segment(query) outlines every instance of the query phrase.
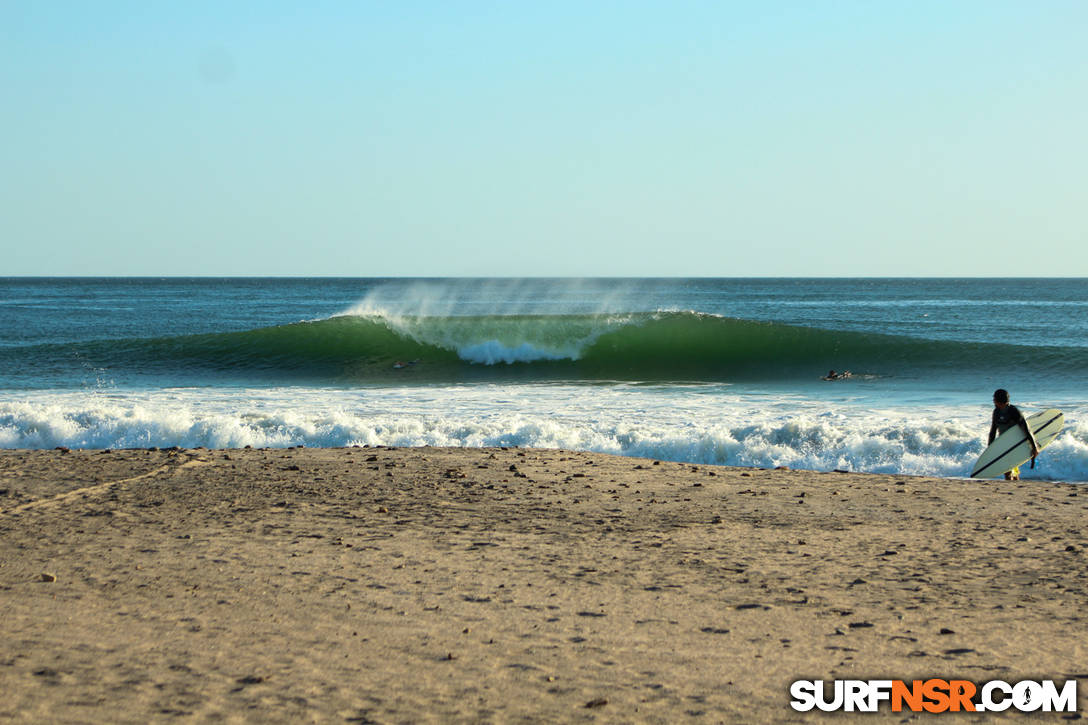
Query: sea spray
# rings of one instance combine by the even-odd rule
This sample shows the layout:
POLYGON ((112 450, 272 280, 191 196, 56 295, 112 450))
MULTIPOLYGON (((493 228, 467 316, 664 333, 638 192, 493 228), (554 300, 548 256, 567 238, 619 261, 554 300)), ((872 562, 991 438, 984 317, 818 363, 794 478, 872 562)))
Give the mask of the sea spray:
POLYGON ((466 280, 439 280, 381 284, 370 291, 364 298, 336 316, 366 319, 386 326, 395 333, 420 344, 457 352, 463 361, 488 365, 522 363, 546 360, 576 360, 603 334, 630 324, 641 324, 653 310, 634 313, 630 303, 638 301, 637 282, 617 282, 602 296, 599 283, 583 280, 489 280, 466 285, 466 280))
POLYGON ((473 279, 440 280, 423 280, 385 281, 370 288, 362 298, 338 314, 398 320, 404 318, 445 318, 465 316, 582 315, 596 316, 634 312, 649 312, 663 308, 651 302, 652 296, 647 292, 654 286, 650 280, 537 279, 473 279))

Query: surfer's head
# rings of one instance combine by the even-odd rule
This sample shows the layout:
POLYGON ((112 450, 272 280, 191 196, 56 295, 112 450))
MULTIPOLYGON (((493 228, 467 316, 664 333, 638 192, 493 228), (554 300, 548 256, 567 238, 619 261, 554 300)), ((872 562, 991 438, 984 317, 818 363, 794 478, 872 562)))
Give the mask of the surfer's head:
POLYGON ((998 389, 994 392, 993 397, 994 403, 1000 405, 1004 405, 1009 403, 1009 393, 1004 389, 998 389))

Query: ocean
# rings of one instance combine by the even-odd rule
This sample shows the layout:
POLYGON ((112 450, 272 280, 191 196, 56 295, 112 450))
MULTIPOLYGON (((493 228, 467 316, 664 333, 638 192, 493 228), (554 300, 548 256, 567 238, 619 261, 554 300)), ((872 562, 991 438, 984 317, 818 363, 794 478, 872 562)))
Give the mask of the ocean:
POLYGON ((695 463, 965 477, 986 443, 993 389, 1006 387, 1025 414, 1052 407, 1066 412, 1066 427, 1023 478, 1088 482, 1088 280, 1084 279, 583 279, 0 278, 0 448, 260 447, 374 445, 559 447, 695 463), (853 373, 846 379, 823 381, 831 369, 853 373))

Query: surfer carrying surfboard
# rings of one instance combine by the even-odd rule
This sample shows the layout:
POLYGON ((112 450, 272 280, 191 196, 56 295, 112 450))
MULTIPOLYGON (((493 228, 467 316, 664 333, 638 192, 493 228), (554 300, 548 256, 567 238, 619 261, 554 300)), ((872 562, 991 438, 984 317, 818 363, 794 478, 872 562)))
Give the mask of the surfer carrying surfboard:
MULTIPOLYGON (((992 416, 992 421, 988 439, 988 445, 992 443, 998 435, 1018 425, 1022 427, 1031 445, 1031 459, 1034 468, 1034 461, 1039 452, 1039 448, 1035 438, 1026 420, 1017 407, 1010 403, 1009 393, 1003 389, 999 389, 994 392, 993 399, 995 407, 992 416)), ((1013 468, 1004 474, 1007 480, 1019 480, 1019 466, 1013 468)))

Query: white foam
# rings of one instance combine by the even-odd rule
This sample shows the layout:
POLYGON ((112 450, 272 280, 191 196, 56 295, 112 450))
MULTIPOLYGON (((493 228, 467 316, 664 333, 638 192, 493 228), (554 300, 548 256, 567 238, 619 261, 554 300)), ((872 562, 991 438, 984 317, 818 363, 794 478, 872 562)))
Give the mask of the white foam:
MULTIPOLYGON (((694 463, 911 474, 964 477, 983 448, 989 421, 986 407, 872 408, 853 402, 810 401, 799 395, 751 395, 723 386, 685 386, 467 385, 380 389, 195 389, 99 394, 50 392, 10 395, 0 403, 0 448, 115 448, 156 446, 257 447, 375 445, 414 446, 521 446, 576 449, 694 463)), ((1024 469, 1025 477, 1088 482, 1088 410, 1066 410, 1067 428, 1044 452, 1035 471, 1024 469)))
POLYGON ((531 362, 547 360, 577 359, 580 354, 580 348, 556 351, 552 350, 542 350, 531 344, 524 342, 514 346, 510 346, 497 340, 486 341, 462 346, 457 349, 458 357, 469 362, 490 365, 501 363, 510 364, 520 362, 531 362))

